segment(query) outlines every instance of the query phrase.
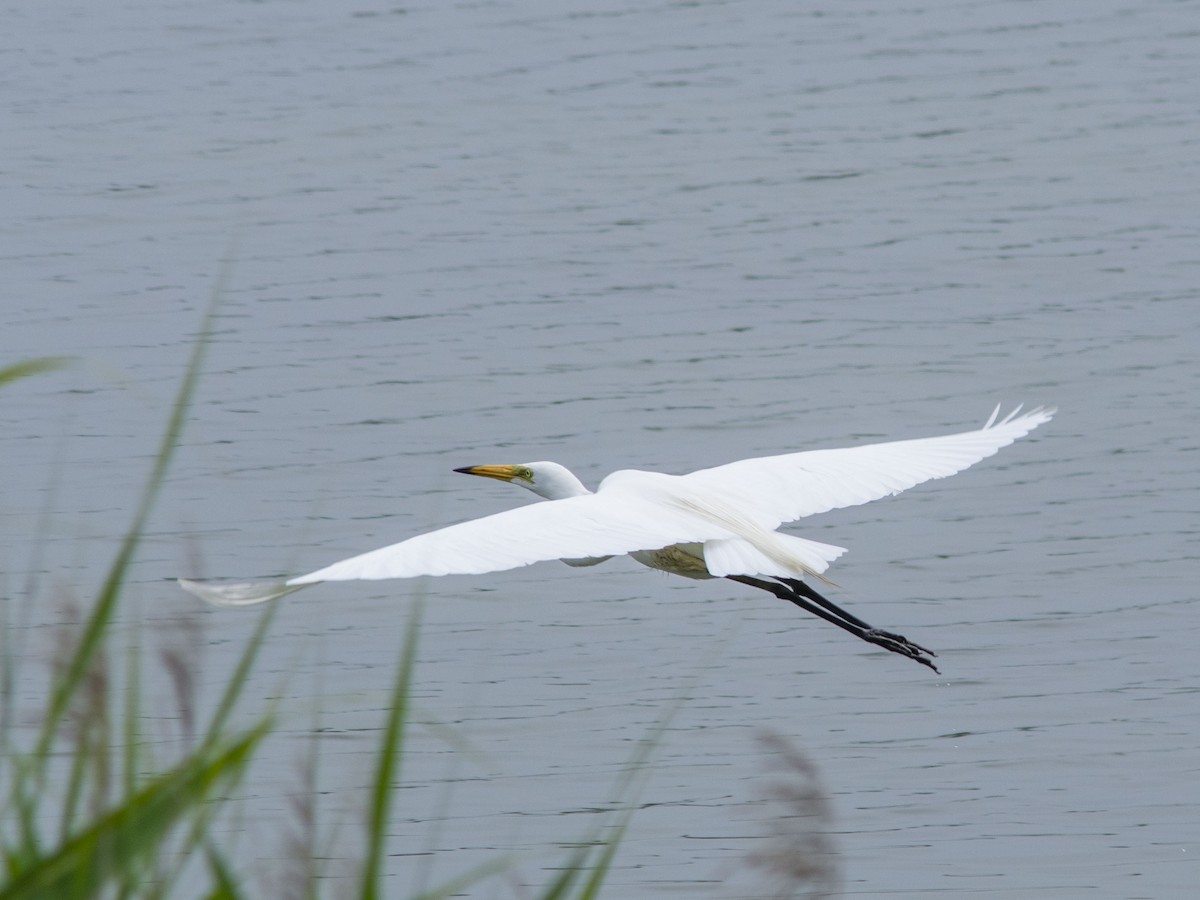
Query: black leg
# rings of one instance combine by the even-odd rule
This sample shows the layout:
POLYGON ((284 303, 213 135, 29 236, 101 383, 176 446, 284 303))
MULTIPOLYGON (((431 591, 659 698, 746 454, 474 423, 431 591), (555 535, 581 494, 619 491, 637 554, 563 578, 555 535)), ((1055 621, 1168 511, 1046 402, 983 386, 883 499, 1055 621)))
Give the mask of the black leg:
POLYGON ((806 583, 798 579, 780 577, 776 579, 784 584, 797 594, 813 601, 846 621, 868 629, 872 628, 867 623, 827 599, 806 583))
POLYGON ((741 575, 729 575, 728 579, 767 591, 781 599, 786 600, 866 641, 914 660, 938 672, 937 668, 929 657, 937 656, 933 652, 914 643, 900 635, 876 629, 826 599, 804 582, 794 579, 779 579, 781 584, 741 575))
POLYGON ((801 596, 809 599, 850 623, 892 639, 909 644, 918 650, 930 656, 937 656, 934 652, 914 643, 899 635, 873 628, 868 624, 826 598, 806 583, 797 579, 783 578, 777 578, 801 596))

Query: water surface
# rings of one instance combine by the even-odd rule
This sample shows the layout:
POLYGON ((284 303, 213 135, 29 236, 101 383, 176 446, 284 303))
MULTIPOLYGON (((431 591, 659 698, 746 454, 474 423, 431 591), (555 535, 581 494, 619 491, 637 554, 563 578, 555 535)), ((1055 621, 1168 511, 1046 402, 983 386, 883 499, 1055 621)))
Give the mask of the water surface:
MULTIPOLYGON (((286 726, 244 794, 249 817, 290 822, 301 760, 318 732, 320 805, 348 831, 359 814, 402 629, 418 594, 428 602, 416 687, 421 727, 405 760, 390 862, 398 894, 510 851, 530 851, 510 881, 490 882, 471 896, 510 896, 550 880, 560 844, 588 835, 637 743, 682 695, 609 882, 613 897, 762 897, 763 885, 745 863, 778 817, 763 729, 783 734, 810 755, 831 798, 847 896, 1186 897, 1196 884, 1196 504, 1197 152, 1195 28, 1190 4, 960 2, 808 4, 726 2, 573 7, 533 2, 336 6, 312 2, 129 3, 114 8, 69 2, 15 10, 4 54, 13 73, 4 102, 4 356, 79 355, 81 367, 5 389, 5 591, 34 604, 27 627, 39 640, 61 594, 89 595, 126 524, 222 260, 233 258, 217 331, 182 450, 141 555, 126 617, 162 629, 186 611, 204 622, 203 680, 215 692, 256 619, 245 611, 196 610, 165 578, 304 571, 434 526, 524 503, 524 494, 449 474, 456 465, 555 458, 590 483, 623 466, 679 472, 756 454, 955 431, 981 424, 996 402, 1057 403, 1056 421, 974 470, 898 498, 805 521, 796 532, 852 548, 832 572, 845 605, 940 652, 941 678, 740 587, 675 580, 622 561, 579 573, 551 563, 489 577, 325 586, 285 600, 250 697, 285 696, 286 726)), ((279 847, 255 847, 246 870, 266 883, 279 847)))

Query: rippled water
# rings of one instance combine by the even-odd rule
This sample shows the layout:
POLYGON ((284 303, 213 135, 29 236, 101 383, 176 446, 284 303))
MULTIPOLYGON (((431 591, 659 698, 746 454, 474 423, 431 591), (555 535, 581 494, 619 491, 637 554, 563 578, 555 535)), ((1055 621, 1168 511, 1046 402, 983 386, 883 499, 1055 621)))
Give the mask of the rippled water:
MULTIPOLYGON (((156 624, 192 608, 166 577, 302 571, 440 524, 509 507, 526 496, 448 474, 455 465, 557 458, 591 483, 622 466, 680 472, 749 455, 959 430, 982 422, 996 401, 1058 404, 1055 422, 971 472, 888 501, 803 522, 802 534, 852 548, 834 569, 839 602, 940 652, 941 678, 744 589, 661 577, 623 561, 579 573, 551 563, 491 577, 327 586, 285 600, 251 697, 285 696, 286 733, 245 795, 249 815, 288 820, 308 735, 319 728, 321 805, 350 826, 359 812, 402 628, 417 593, 429 599, 417 684, 421 729, 406 759, 390 861, 399 893, 511 851, 531 851, 514 875, 473 894, 504 897, 549 880, 562 843, 587 836, 635 745, 679 696, 691 698, 669 728, 609 882, 611 896, 757 897, 765 890, 745 863, 772 825, 770 755, 755 736, 777 731, 809 753, 831 798, 844 891, 848 896, 1189 897, 1197 880, 1196 531, 1198 367, 1196 22, 1192 3, 949 2, 600 4, 509 2, 342 7, 314 2, 129 3, 118 7, 66 2, 11 10, 3 148, 4 355, 76 354, 82 367, 4 389, 6 592, 34 597, 33 632, 54 617, 59 593, 89 594, 125 525, 222 259, 233 258, 216 338, 181 452, 138 567, 131 611, 156 624)), ((205 682, 215 691, 255 619, 248 612, 203 610, 205 682)))

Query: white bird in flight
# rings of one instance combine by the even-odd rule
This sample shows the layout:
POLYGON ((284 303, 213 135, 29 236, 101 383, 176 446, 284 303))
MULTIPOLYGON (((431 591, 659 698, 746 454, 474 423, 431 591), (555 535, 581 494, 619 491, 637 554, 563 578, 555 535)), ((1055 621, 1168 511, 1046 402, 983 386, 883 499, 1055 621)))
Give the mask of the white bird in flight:
POLYGON ((646 566, 693 579, 724 578, 768 591, 872 644, 908 657, 937 671, 931 659, 935 654, 897 634, 876 629, 818 594, 804 579, 820 576, 846 549, 778 532, 781 524, 834 509, 863 504, 966 469, 1050 420, 1055 410, 1039 408, 1020 415, 1020 407, 998 421, 999 406, 981 429, 949 435, 746 459, 680 476, 633 470, 615 471, 604 479, 594 494, 566 468, 554 462, 471 466, 454 471, 518 484, 550 502, 525 506, 429 532, 287 579, 234 582, 179 580, 181 587, 211 603, 233 607, 263 602, 320 582, 489 573, 556 559, 573 566, 592 566, 618 555, 629 555, 646 566))

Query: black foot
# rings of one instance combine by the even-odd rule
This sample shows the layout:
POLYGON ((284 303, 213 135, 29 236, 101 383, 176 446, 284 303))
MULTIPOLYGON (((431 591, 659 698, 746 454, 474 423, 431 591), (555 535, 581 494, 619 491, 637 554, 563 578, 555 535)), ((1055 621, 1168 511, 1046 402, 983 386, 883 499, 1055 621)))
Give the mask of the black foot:
POLYGON ((866 629, 859 635, 862 639, 888 650, 908 657, 932 669, 936 673, 940 672, 931 660, 936 654, 900 635, 876 629, 866 629))

